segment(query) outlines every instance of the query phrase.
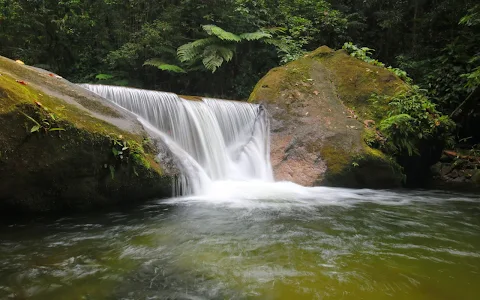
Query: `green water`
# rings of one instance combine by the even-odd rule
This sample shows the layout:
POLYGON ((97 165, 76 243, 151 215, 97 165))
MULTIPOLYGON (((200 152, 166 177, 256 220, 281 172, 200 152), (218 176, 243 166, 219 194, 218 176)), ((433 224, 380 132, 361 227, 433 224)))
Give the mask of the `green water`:
POLYGON ((289 198, 245 200, 177 199, 156 202, 131 210, 51 220, 41 219, 0 227, 0 299, 374 299, 480 299, 480 201, 472 196, 425 192, 405 193, 361 191, 320 188, 306 198, 296 199, 289 198))

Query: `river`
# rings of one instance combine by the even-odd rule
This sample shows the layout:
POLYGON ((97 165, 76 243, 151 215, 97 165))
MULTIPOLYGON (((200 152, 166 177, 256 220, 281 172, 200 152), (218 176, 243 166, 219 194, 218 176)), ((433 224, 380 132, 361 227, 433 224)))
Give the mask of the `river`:
POLYGON ((2 226, 0 233, 0 299, 305 299, 477 299, 480 294, 480 202, 476 196, 430 191, 381 191, 326 188, 303 188, 290 183, 234 184, 225 182, 218 185, 219 193, 206 197, 186 197, 152 201, 140 207, 57 219, 40 218, 2 226))

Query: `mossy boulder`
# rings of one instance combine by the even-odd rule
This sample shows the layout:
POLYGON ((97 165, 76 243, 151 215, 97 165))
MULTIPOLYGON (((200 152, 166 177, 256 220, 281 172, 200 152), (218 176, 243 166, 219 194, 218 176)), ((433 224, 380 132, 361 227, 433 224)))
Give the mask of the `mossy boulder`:
POLYGON ((171 192, 172 175, 162 162, 155 161, 159 150, 149 138, 141 125, 134 116, 86 90, 46 71, 22 65, 0 56, 0 140, 0 207, 2 214, 14 211, 33 213, 70 210, 74 211, 86 210, 109 205, 143 200, 155 197, 169 196, 171 192))
POLYGON ((343 50, 336 51, 324 46, 287 65, 273 69, 259 81, 249 99, 250 102, 262 103, 266 105, 271 116, 272 136, 271 154, 276 180, 288 180, 305 185, 326 185, 350 187, 381 188, 392 188, 401 186, 403 177, 401 169, 393 159, 380 151, 372 148, 367 144, 375 141, 374 137, 376 132, 371 125, 385 117, 389 103, 372 103, 368 101, 372 94, 385 95, 393 95, 407 88, 406 84, 393 73, 384 68, 371 65, 350 56, 343 50))

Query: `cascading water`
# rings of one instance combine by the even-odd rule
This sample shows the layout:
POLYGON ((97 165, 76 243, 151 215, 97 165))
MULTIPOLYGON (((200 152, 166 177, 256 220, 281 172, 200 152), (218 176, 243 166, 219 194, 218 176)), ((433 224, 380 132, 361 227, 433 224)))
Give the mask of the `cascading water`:
POLYGON ((186 100, 173 93, 160 92, 112 86, 83 84, 82 86, 128 110, 136 114, 147 130, 160 137, 176 157, 183 173, 179 181, 175 194, 201 194, 208 190, 211 183, 215 181, 233 180, 240 181, 273 181, 272 169, 270 164, 269 149, 269 125, 266 113, 262 106, 256 104, 207 98, 203 98, 199 101, 186 100))

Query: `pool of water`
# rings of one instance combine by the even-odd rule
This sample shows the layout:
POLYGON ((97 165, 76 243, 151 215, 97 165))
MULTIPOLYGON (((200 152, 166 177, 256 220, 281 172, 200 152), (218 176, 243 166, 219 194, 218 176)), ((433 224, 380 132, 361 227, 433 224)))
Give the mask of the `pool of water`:
POLYGON ((230 187, 222 183, 224 191, 218 195, 153 201, 132 210, 76 216, 54 220, 41 219, 1 226, 0 231, 0 299, 436 299, 479 299, 480 291, 480 201, 474 196, 436 192, 400 192, 323 188, 299 189, 285 184, 272 189, 263 189, 253 186, 230 187))

